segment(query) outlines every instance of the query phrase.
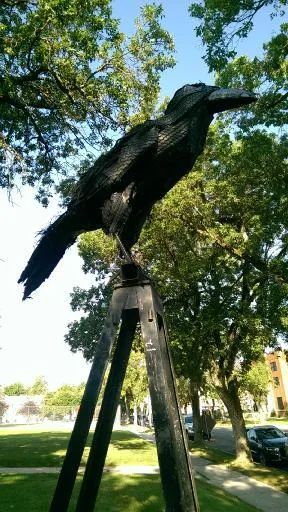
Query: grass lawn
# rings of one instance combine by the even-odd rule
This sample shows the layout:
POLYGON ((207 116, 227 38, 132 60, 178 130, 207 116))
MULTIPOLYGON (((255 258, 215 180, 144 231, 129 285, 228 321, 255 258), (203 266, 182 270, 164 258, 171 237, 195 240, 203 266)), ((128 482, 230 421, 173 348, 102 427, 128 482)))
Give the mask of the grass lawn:
MULTIPOLYGON (((271 417, 263 420, 257 419, 246 419, 245 422, 246 426, 252 426, 256 424, 259 425, 264 425, 271 424, 276 426, 281 429, 282 427, 286 428, 285 427, 288 423, 288 417, 279 418, 273 417, 275 418, 271 417)), ((227 419, 228 420, 218 420, 217 422, 217 426, 226 427, 231 427, 231 421, 227 419)))
MULTIPOLYGON (((65 431, 31 430, 0 428, 0 466, 11 467, 26 467, 59 466, 62 461, 69 438, 70 432, 65 431)), ((104 473, 97 502, 97 510, 101 512, 157 512, 164 511, 164 506, 159 475, 124 475, 112 473, 104 473)), ((57 481, 57 474, 0 474, 1 497, 0 502, 0 512, 44 512, 48 509, 57 481)), ((107 465, 157 465, 158 461, 155 446, 126 431, 115 431, 113 433, 107 461, 107 465)), ((255 508, 248 505, 236 498, 215 487, 211 486, 204 480, 196 480, 200 504, 203 510, 244 512, 256 512, 255 508)), ((74 510, 81 479, 77 479, 75 489, 72 497, 70 511, 74 510)), ((90 445, 92 434, 86 444, 90 445)))
MULTIPOLYGON (((103 477, 97 501, 97 511, 102 512, 147 512, 164 512, 164 506, 159 475, 135 475, 131 476, 105 473, 103 477)), ((36 475, 0 475, 1 496, 0 505, 0 512, 43 512, 48 510, 57 479, 56 475, 34 474, 36 475)), ((256 512, 256 509, 219 489, 209 485, 204 481, 197 480, 197 489, 199 497, 200 507, 204 510, 216 512, 256 512)), ((71 512, 75 509, 76 501, 79 490, 80 482, 77 481, 75 492, 72 498, 69 510, 71 512)))
POLYGON ((198 455, 210 460, 216 464, 224 464, 231 469, 239 471, 246 475, 262 482, 288 494, 288 483, 287 472, 274 467, 266 467, 259 465, 261 464, 249 463, 244 466, 236 463, 233 455, 223 452, 219 449, 204 445, 195 445, 190 441, 189 444, 192 454, 198 455))
MULTIPOLYGON (((71 433, 67 431, 27 430, 0 428, 0 467, 56 467, 61 466, 71 433)), ((106 461, 106 465, 158 465, 158 461, 155 447, 130 432, 122 431, 113 432, 106 461)), ((92 440, 92 433, 90 433, 88 439, 83 458, 82 465, 86 460, 92 440)))

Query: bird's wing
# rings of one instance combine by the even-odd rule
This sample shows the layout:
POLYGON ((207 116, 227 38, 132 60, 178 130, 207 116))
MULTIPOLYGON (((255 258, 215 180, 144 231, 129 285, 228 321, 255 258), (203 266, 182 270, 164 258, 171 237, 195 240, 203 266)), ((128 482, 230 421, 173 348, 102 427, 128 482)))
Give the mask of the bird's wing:
POLYGON ((101 221, 93 211, 93 218, 87 219, 87 212, 83 221, 83 214, 90 199, 95 200, 95 207, 100 206, 102 201, 110 197, 113 192, 122 191, 133 178, 137 172, 142 172, 150 158, 156 152, 158 139, 158 122, 150 121, 136 127, 116 143, 114 147, 106 154, 101 156, 81 179, 66 212, 61 215, 56 221, 47 228, 20 277, 19 282, 25 282, 24 299, 43 282, 50 274, 64 254, 67 247, 74 243, 78 234, 89 230, 89 220, 94 229, 101 228, 101 221))
POLYGON ((80 180, 73 195, 70 205, 73 206, 82 202, 86 202, 91 198, 107 198, 107 191, 111 195, 113 192, 122 191, 135 177, 138 173, 142 172, 143 167, 156 152, 158 143, 159 123, 156 121, 148 121, 133 128, 130 132, 117 142, 113 148, 108 152, 100 157, 95 163, 80 180))

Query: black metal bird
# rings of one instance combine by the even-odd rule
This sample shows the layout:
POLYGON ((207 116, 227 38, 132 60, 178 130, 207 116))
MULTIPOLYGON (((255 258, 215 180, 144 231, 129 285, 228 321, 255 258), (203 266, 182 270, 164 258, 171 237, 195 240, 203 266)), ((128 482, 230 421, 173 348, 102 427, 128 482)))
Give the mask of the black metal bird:
POLYGON ((256 101, 256 97, 253 93, 238 89, 225 89, 201 84, 186 85, 178 90, 168 105, 163 116, 156 120, 149 120, 135 127, 118 141, 111 150, 99 157, 94 164, 80 180, 66 211, 45 230, 40 241, 29 260, 18 281, 25 284, 24 300, 48 277, 64 254, 67 248, 73 244, 79 234, 101 228, 108 234, 117 235, 128 251, 139 237, 141 229, 155 202, 162 198, 193 166, 197 158, 203 150, 208 129, 215 113, 234 108, 256 101))

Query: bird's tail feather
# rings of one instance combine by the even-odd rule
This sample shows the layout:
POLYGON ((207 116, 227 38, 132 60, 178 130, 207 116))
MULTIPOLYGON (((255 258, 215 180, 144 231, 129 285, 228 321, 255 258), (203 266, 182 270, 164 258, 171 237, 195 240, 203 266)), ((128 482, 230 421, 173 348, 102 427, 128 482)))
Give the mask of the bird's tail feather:
POLYGON ((24 300, 47 279, 58 263, 64 254, 67 248, 73 244, 81 230, 77 231, 77 227, 74 216, 66 213, 62 215, 44 231, 38 244, 31 256, 17 283, 24 283, 25 288, 23 298, 24 300))

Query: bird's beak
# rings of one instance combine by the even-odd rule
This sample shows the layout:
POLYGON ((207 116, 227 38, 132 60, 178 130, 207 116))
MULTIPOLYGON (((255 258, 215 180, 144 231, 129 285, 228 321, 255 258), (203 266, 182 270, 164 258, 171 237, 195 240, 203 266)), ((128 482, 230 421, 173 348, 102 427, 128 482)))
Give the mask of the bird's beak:
POLYGON ((246 105, 257 101, 256 95, 252 92, 240 89, 219 88, 219 89, 213 91, 208 97, 208 104, 209 110, 215 113, 220 112, 231 109, 237 108, 243 105, 246 105))

